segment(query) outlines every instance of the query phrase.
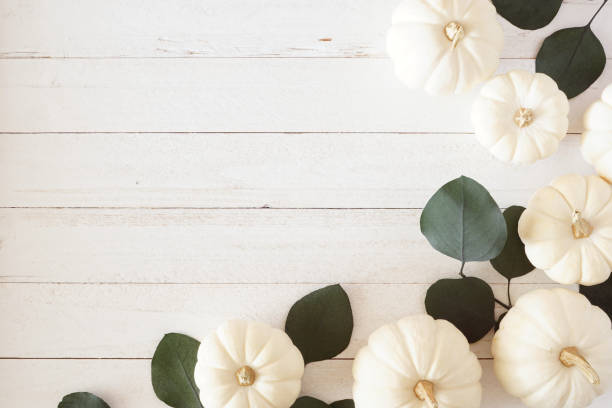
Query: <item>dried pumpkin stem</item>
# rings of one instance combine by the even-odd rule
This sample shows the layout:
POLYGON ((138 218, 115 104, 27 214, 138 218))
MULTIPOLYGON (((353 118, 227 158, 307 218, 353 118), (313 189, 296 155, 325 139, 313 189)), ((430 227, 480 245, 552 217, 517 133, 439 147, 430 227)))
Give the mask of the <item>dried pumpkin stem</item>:
POLYGON ((534 115, 531 109, 521 107, 518 109, 513 118, 516 125, 521 129, 528 126, 532 124, 534 120, 534 115))
POLYGON ((581 212, 578 210, 574 210, 572 217, 572 231, 575 238, 576 239, 588 238, 592 234, 593 228, 586 220, 582 218, 581 212))
POLYGON ((456 22, 452 21, 447 24, 444 28, 444 33, 448 40, 452 42, 452 48, 455 49, 459 41, 464 38, 465 32, 463 26, 456 22))
POLYGON ((438 408, 439 406, 437 401, 434 395, 434 384, 429 381, 425 380, 421 380, 417 382, 414 388, 414 392, 418 399, 426 402, 429 408, 438 408))
POLYGON ((600 384, 600 379, 598 374, 585 358, 581 356, 576 347, 565 347, 561 352, 559 358, 562 364, 567 367, 571 367, 575 366, 580 369, 585 376, 591 384, 600 384))
POLYGON ((237 382, 241 386, 250 386, 254 384, 256 377, 256 373, 250 366, 244 366, 237 370, 235 374, 237 382))

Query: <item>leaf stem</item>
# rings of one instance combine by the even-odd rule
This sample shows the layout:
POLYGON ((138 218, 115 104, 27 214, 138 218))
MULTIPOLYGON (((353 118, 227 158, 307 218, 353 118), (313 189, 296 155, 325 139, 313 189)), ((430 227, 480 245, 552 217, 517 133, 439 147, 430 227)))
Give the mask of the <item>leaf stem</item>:
POLYGON ((593 16, 587 25, 587 27, 590 27, 592 23, 603 8, 606 4, 608 1, 609 0, 604 0, 602 4, 593 16))
POLYGON ((511 279, 508 279, 507 286, 507 291, 508 305, 509 305, 511 309, 513 305, 512 304, 510 289, 511 279))
POLYGON ((463 261, 461 265, 461 267, 459 273, 459 274, 462 278, 466 278, 466 276, 463 271, 465 266, 465 261, 463 261))
POLYGON ((510 310, 511 306, 508 305, 504 303, 496 298, 494 298, 495 302, 501 306, 508 310, 510 310))

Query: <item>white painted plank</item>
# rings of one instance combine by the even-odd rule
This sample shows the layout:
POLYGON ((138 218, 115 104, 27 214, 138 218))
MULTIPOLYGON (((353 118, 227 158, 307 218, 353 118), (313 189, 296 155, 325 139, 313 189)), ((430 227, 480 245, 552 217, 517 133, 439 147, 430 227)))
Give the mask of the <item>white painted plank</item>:
MULTIPOLYGON (((0 372, 8 373, 0 384, 0 402, 7 406, 39 407, 56 405, 63 395, 80 390, 87 390, 100 396, 113 408, 131 407, 136 408, 168 408, 155 397, 150 382, 150 360, 0 360, 0 372)), ((316 397, 328 403, 334 401, 352 397, 352 361, 335 360, 307 365, 303 381, 302 394, 316 397)), ((483 395, 482 408, 522 408, 520 401, 506 394, 495 377, 492 360, 481 360, 483 371, 483 395)), ((612 395, 607 394, 598 398, 589 408, 608 408, 612 403, 612 395)))
POLYGON ((524 205, 533 192, 564 173, 590 174, 593 170, 583 159, 579 149, 579 137, 571 134, 563 141, 558 152, 550 158, 530 166, 511 166, 497 160, 469 134, 128 134, 2 134, 0 138, 0 207, 187 207, 192 208, 247 207, 306 208, 422 208, 437 188, 461 174, 474 177, 489 189, 500 206, 524 205))
MULTIPOLYGON (((9 284, 0 284, 0 308, 3 312, 0 331, 11 335, 0 337, 0 357, 69 357, 144 358, 151 357, 159 340, 167 332, 182 332, 201 340, 226 320, 236 318, 266 322, 275 327, 283 327, 287 313, 295 301, 322 286, 313 284, 167 285, 153 285, 9 284)), ((351 299, 355 324, 351 345, 338 357, 351 359, 367 341, 368 336, 378 327, 411 314, 424 313, 424 299, 428 285, 420 284, 370 285, 358 284, 342 284, 351 299)), ((472 346, 475 353, 482 358, 490 357, 491 334, 472 346)), ((515 299, 523 293, 538 288, 555 286, 550 284, 517 284, 512 288, 515 299)), ((506 285, 493 284, 493 290, 502 302, 506 295, 506 285)))
MULTIPOLYGON (((0 56, 7 57, 272 57, 385 57, 384 43, 392 12, 400 0, 271 0, 253 1, 233 0, 177 0, 170 2, 163 0, 53 0, 3 0, 0 4, 2 23, 0 30, 0 56)), ((544 37, 559 29, 586 24, 602 1, 566 1, 555 20, 546 28, 535 32, 523 31, 514 27, 500 17, 504 27, 506 41, 503 56, 507 58, 534 58, 544 37)), ((612 7, 607 7, 594 23, 594 30, 601 38, 608 54, 612 54, 612 34, 612 27, 606 23, 612 16, 612 7)))
MULTIPOLYGON (((463 133, 472 131, 469 113, 474 94, 457 97, 430 97, 419 91, 409 91, 395 78, 390 61, 383 59, 144 59, 86 60, 22 59, 0 60, 0 132, 308 132, 416 132, 463 133)), ((581 118, 586 107, 599 98, 603 87, 612 81, 612 68, 608 68, 593 87, 572 101, 570 131, 577 132, 582 129, 581 118)), ((500 71, 518 68, 533 69, 534 62, 526 60, 503 60, 500 71)))
MULTIPOLYGON (((2 209, 0 213, 0 282, 210 283, 432 283, 445 276, 458 274, 459 262, 435 251, 419 231, 420 210, 241 210, 141 209, 2 209)), ((506 280, 485 262, 468 264, 467 271, 490 282, 502 283, 506 280)), ((542 271, 536 271, 522 278, 519 282, 544 283, 551 282, 542 271)))

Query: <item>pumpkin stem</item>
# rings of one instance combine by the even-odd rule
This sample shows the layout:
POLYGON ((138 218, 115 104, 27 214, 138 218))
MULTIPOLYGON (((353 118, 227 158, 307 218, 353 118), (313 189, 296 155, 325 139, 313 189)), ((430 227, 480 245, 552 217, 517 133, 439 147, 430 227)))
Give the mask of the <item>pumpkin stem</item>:
POLYGON ((520 107, 522 108, 518 109, 513 118, 515 123, 519 128, 523 128, 531 125, 534 119, 534 115, 531 109, 520 107))
POLYGON ((600 379, 597 373, 584 357, 580 355, 576 347, 565 347, 561 352, 559 358, 562 364, 567 367, 571 367, 575 366, 579 368, 591 384, 600 384, 600 379))
POLYGON ((414 388, 414 392, 418 399, 426 402, 429 408, 438 408, 439 406, 437 401, 434 395, 434 384, 429 381, 425 380, 421 380, 417 382, 414 388))
POLYGON ((587 221, 583 219, 579 210, 575 210, 572 216, 572 229, 575 239, 580 239, 589 237, 593 230, 593 228, 587 221))
POLYGON ((235 374, 237 382, 241 386, 252 386, 255 381, 256 377, 256 373, 250 366, 244 366, 237 370, 235 374))
POLYGON ((452 42, 452 48, 455 49, 459 41, 464 38, 465 34, 464 28, 458 23, 453 21, 447 24, 444 28, 444 33, 448 40, 452 42))

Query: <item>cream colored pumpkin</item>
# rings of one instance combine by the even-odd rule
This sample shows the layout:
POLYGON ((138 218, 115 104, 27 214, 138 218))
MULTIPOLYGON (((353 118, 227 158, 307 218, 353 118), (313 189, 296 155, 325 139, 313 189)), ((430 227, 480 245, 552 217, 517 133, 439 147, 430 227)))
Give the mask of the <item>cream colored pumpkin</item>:
POLYGON ((519 221, 518 233, 525 246, 526 254, 533 265, 544 270, 552 280, 564 284, 595 285, 608 280, 612 266, 612 189, 606 181, 596 176, 567 175, 556 179, 548 186, 537 191, 529 202, 519 221))
POLYGON ((356 408, 406 407, 415 408, 449 408, 454 407, 475 408, 480 406, 482 392, 480 382, 482 371, 477 358, 470 350, 468 342, 464 335, 450 323, 444 320, 435 320, 427 315, 415 315, 378 329, 369 338, 368 345, 359 351, 354 362, 353 371, 354 380, 353 395, 356 408))
POLYGON ((304 362, 301 354, 286 333, 261 323, 240 321, 229 321, 223 325, 212 335, 203 340, 198 351, 198 360, 195 368, 194 379, 200 390, 200 399, 205 408, 289 408, 296 400, 301 389, 301 381, 304 371, 304 362))
POLYGON ((495 77, 484 85, 472 109, 472 119, 477 139, 499 160, 515 163, 531 163, 549 156, 557 150, 559 143, 567 134, 569 105, 567 97, 558 87, 555 81, 547 75, 539 73, 535 74, 524 71, 512 71, 506 74, 495 77))
POLYGON ((591 105, 584 115, 584 126, 585 130, 582 137, 582 152, 586 161, 595 166, 596 170, 600 176, 612 183, 612 83, 604 91, 600 100, 591 105))
POLYGON ((431 94, 455 94, 465 92, 491 77, 497 68, 503 43, 503 33, 497 17, 495 8, 489 0, 404 0, 395 11, 392 18, 392 24, 387 37, 387 50, 394 63, 397 76, 407 85, 412 88, 423 88, 431 94))
POLYGON ((599 308, 593 305, 581 294, 558 288, 546 290, 541 289, 523 295, 504 317, 492 343, 495 372, 501 384, 511 395, 521 398, 525 406, 541 408, 582 408, 588 406, 594 398, 609 389, 612 381, 612 329, 609 317, 599 308))

